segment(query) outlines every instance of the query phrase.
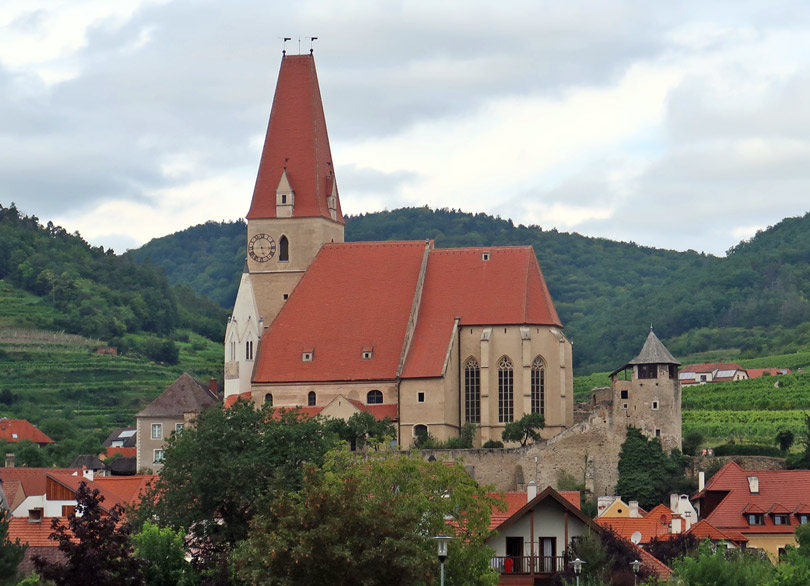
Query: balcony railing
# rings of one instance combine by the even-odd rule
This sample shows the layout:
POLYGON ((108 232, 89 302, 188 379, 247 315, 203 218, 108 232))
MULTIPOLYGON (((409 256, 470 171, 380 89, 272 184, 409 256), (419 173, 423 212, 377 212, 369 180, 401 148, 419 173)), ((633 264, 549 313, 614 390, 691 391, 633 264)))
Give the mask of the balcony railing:
POLYGON ((533 574, 551 574, 564 571, 566 562, 565 556, 496 556, 491 559, 491 566, 502 573, 533 574))

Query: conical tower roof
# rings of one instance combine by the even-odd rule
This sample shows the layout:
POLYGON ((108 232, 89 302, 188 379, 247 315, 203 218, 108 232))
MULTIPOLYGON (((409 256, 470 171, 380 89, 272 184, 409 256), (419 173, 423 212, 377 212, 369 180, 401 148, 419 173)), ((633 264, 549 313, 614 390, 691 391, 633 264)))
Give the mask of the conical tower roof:
POLYGON ((610 377, 630 366, 644 364, 672 364, 679 366, 680 364, 658 338, 651 328, 647 338, 639 354, 633 359, 621 367, 612 372, 610 377))
POLYGON ((676 360, 651 329, 643 347, 639 355, 628 363, 629 365, 648 364, 671 364, 680 365, 681 363, 676 360))
POLYGON ((284 172, 295 195, 293 217, 321 217, 332 219, 326 197, 334 195, 337 199, 336 205, 337 211, 335 221, 344 223, 336 188, 332 159, 314 59, 311 54, 299 55, 285 55, 282 60, 277 84, 253 196, 247 219, 276 218, 276 191, 284 172))

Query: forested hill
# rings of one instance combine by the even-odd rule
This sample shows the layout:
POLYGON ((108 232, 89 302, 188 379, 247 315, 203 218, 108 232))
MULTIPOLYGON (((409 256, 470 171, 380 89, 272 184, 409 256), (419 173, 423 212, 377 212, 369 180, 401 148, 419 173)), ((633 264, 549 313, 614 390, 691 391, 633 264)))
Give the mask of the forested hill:
MULTIPOLYGON (((409 208, 347 217, 346 240, 353 241, 433 238, 439 247, 494 245, 533 245, 568 336, 574 341, 574 360, 579 373, 615 369, 637 353, 651 324, 677 357, 713 349, 730 349, 751 357, 759 353, 789 352, 810 345, 810 216, 788 219, 733 248, 724 259, 695 252, 676 252, 520 225, 487 215, 423 208, 409 208)), ((219 301, 226 307, 232 303, 244 261, 245 228, 242 222, 218 224, 211 222, 151 242, 130 254, 171 268, 169 278, 192 284, 195 290, 219 301)))
POLYGON ((24 215, 12 204, 7 208, 0 205, 0 279, 18 288, 38 296, 56 311, 44 313, 36 317, 18 315, 9 325, 50 330, 56 329, 103 340, 119 347, 123 342, 122 337, 128 334, 145 333, 166 337, 180 327, 220 342, 224 334, 225 310, 208 300, 196 295, 186 285, 170 286, 162 267, 146 263, 139 264, 127 255, 118 256, 111 250, 91 246, 77 234, 71 234, 50 222, 43 226, 37 217, 24 215))

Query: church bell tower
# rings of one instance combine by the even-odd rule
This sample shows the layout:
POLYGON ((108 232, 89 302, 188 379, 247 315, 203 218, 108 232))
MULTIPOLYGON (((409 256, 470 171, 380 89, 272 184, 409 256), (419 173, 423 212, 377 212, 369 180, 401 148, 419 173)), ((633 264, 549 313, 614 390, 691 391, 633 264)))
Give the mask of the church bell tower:
POLYGON ((256 332, 258 345, 264 327, 271 324, 324 243, 344 241, 344 225, 314 59, 311 54, 283 56, 251 204, 247 216, 246 264, 235 306, 226 331, 225 350, 225 396, 249 391, 252 370, 257 351, 241 339, 243 331, 256 332), (255 324, 253 328, 245 328, 248 323, 255 324))

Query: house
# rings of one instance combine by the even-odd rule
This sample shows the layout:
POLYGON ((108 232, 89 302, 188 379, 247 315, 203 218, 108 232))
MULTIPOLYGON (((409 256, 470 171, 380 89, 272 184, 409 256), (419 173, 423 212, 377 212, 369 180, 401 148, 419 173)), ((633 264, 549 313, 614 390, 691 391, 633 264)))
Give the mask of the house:
POLYGON ((21 419, 9 419, 4 417, 0 419, 0 439, 12 443, 28 440, 42 447, 55 442, 27 420, 21 419))
MULTIPOLYGON (((550 486, 538 494, 535 485, 531 482, 527 493, 512 493, 503 496, 509 509, 504 516, 494 517, 497 524, 491 525, 495 533, 486 543, 496 551, 491 565, 501 573, 499 585, 539 585, 552 584, 556 575, 564 571, 571 558, 566 555, 572 542, 590 533, 600 534, 604 529, 582 513, 579 507, 579 493, 560 494, 550 486)), ((658 560, 628 541, 627 545, 637 551, 638 558, 647 569, 664 578, 668 578, 672 571, 658 560)))
POLYGON ((791 370, 788 368, 747 368, 746 371, 748 375, 748 378, 758 378, 764 376, 776 376, 788 374, 791 374, 791 370))
POLYGON ((723 363, 705 363, 692 365, 688 365, 682 368, 679 374, 679 379, 682 385, 695 384, 701 384, 715 382, 727 382, 731 381, 744 380, 749 378, 748 372, 737 363, 729 362, 723 363))
POLYGON ((550 437, 573 425, 572 345, 566 338, 532 247, 495 247, 436 249, 432 241, 344 242, 344 222, 313 55, 283 55, 253 196, 247 216, 246 265, 225 334, 225 405, 241 397, 276 407, 328 407, 336 400, 396 414, 398 441, 405 447, 426 432, 441 440, 458 435, 466 422, 478 426, 477 446, 490 439, 499 440, 506 424, 530 412, 545 416, 544 437, 550 437))
MULTIPOLYGON (((623 515, 621 506, 608 507, 603 514, 597 517, 596 523, 604 528, 609 528, 616 534, 637 544, 645 545, 654 540, 666 539, 678 535, 688 533, 697 521, 697 513, 690 501, 688 495, 671 494, 670 499, 670 507, 660 504, 654 507, 648 512, 643 511, 635 501, 631 501, 627 511, 623 515)), ((614 504, 623 502, 618 498, 614 504)))
POLYGON ((103 443, 105 449, 98 457, 108 458, 119 454, 124 457, 136 456, 137 436, 137 429, 133 427, 116 428, 107 438, 103 443))
POLYGON ((187 373, 184 373, 146 407, 136 414, 136 429, 137 447, 136 470, 159 470, 162 466, 165 442, 171 434, 181 431, 187 425, 192 424, 197 415, 207 408, 218 403, 220 399, 216 393, 216 388, 212 389, 196 380, 187 373))
POLYGON ((810 470, 745 470, 734 462, 729 462, 718 471, 693 499, 700 516, 720 531, 735 536, 740 533, 747 541, 748 547, 759 548, 776 557, 788 545, 797 545, 794 535, 795 527, 810 520, 810 470))
POLYGON ((637 501, 632 501, 625 503, 619 496, 599 496, 597 499, 597 518, 605 516, 606 517, 616 518, 637 517, 645 515, 647 512, 640 508, 637 501))

